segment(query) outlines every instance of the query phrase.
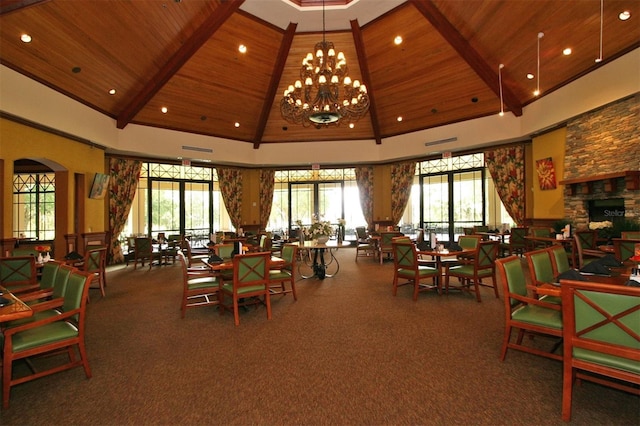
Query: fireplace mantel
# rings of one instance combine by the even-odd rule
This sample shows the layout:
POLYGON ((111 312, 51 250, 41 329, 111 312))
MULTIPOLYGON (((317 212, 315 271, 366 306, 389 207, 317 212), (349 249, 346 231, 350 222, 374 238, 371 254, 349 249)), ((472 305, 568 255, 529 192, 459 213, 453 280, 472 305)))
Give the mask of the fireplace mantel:
POLYGON ((570 195, 575 195, 579 193, 578 191, 581 185, 582 187, 581 194, 591 194, 593 191, 593 183, 597 181, 604 181, 605 192, 613 193, 617 191, 617 179, 621 178, 625 178, 625 186, 627 190, 636 190, 640 189, 640 171, 625 171, 614 173, 595 175, 572 179, 563 180, 558 183, 568 186, 570 195))

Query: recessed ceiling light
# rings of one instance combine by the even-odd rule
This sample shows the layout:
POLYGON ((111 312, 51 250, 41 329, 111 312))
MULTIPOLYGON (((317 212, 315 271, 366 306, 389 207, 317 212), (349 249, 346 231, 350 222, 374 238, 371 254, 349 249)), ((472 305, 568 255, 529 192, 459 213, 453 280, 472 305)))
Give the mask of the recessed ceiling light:
POLYGON ((243 54, 247 52, 247 48, 244 44, 240 44, 238 49, 240 53, 244 53, 243 54))
POLYGON ((567 56, 572 54, 572 49, 570 48, 565 48, 563 51, 563 55, 567 56))
POLYGON ((399 35, 394 38, 394 44, 399 45, 403 42, 403 38, 399 35))
POLYGON ((534 74, 530 73, 529 73, 526 75, 527 79, 531 80, 534 79, 534 74))
POLYGON ((619 19, 623 21, 625 21, 629 19, 631 15, 632 14, 628 11, 624 11, 619 14, 619 19))
POLYGON ((240 123, 239 122, 235 122, 234 125, 236 128, 240 127, 240 123))
POLYGON ((349 128, 353 129, 355 127, 354 123, 349 123, 349 128))
POLYGON ((168 108, 166 107, 162 107, 161 110, 162 113, 165 114, 168 112, 168 108))
POLYGON ((22 42, 26 43, 30 43, 32 41, 32 37, 28 34, 22 34, 20 38, 22 42))
POLYGON ((116 93, 116 89, 110 89, 108 93, 111 95, 115 95, 116 93))
POLYGON ((403 117, 402 116, 398 116, 397 119, 398 123, 399 122, 403 121, 403 117))

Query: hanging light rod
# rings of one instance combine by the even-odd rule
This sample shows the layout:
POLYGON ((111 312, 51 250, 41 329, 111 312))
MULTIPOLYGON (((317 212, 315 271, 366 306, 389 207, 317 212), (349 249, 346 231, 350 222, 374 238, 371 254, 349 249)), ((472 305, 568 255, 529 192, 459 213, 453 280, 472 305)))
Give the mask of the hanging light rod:
POLYGON ((326 41, 325 20, 325 6, 323 1, 322 6, 323 34, 322 41, 317 43, 314 48, 315 54, 309 52, 302 61, 302 67, 300 71, 300 79, 286 89, 280 105, 281 115, 288 122, 295 124, 301 124, 306 127, 312 125, 318 127, 332 125, 339 125, 343 120, 352 124, 367 113, 370 102, 366 87, 357 80, 352 81, 348 74, 347 62, 343 52, 336 53, 333 43, 326 41))

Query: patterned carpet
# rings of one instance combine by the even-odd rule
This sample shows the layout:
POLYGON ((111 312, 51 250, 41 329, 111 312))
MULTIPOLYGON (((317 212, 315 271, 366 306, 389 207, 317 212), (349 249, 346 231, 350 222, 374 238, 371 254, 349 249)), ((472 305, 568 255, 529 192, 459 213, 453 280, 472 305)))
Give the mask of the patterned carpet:
MULTIPOLYGON (((93 377, 87 381, 81 369, 74 369, 12 388, 9 410, 0 413, 1 425, 167 424, 354 425, 474 424, 493 425, 508 424, 561 425, 562 363, 511 350, 504 363, 498 360, 504 324, 502 300, 494 297, 491 289, 482 289, 482 304, 467 294, 423 294, 413 303, 410 287, 401 287, 396 297, 391 296, 392 263, 380 264, 364 257, 354 263, 355 249, 339 249, 340 271, 334 278, 298 280, 298 302, 289 295, 273 298, 273 320, 267 321, 264 306, 243 311, 237 328, 230 313, 221 316, 212 306, 188 311, 185 319, 180 319, 181 279, 180 265, 149 268, 117 267, 108 271, 105 299, 92 289, 88 311, 87 346, 93 377)), ((572 424, 586 425, 607 424, 631 425, 640 423, 639 398, 616 390, 585 382, 575 388, 572 424)), ((536 338, 536 343, 551 348, 553 341, 536 338)))

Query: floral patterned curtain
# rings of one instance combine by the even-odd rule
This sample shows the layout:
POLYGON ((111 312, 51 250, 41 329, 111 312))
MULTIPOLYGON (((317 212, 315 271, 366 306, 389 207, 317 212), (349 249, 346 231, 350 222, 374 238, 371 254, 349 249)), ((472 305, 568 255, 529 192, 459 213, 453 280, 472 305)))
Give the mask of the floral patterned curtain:
POLYGON ((266 170, 262 169, 260 173, 260 219, 260 228, 265 230, 271 211, 273 198, 275 177, 275 170, 266 170))
POLYGON ((393 164, 391 168, 391 210, 392 220, 394 224, 398 224, 406 208, 410 195, 413 181, 416 169, 416 163, 414 160, 409 162, 405 162, 393 164))
POLYGON ((368 229, 373 229, 373 199, 372 195, 373 191, 373 166, 356 166, 355 170, 355 174, 360 196, 360 202, 364 218, 366 219, 368 229))
POLYGON ((220 188, 224 204, 230 217, 232 224, 236 229, 240 227, 241 223, 242 191, 242 171, 238 169, 219 167, 216 168, 218 175, 220 188))
POLYGON ((110 158, 109 165, 109 173, 110 177, 108 189, 109 194, 108 198, 109 202, 109 238, 110 238, 107 262, 111 264, 124 262, 124 258, 120 242, 117 238, 122 232, 126 223, 137 188, 138 181, 142 165, 142 161, 117 158, 110 158))
POLYGON ((524 225, 525 213, 524 150, 524 146, 520 145, 515 145, 486 151, 484 155, 486 165, 490 172, 499 196, 507 211, 518 226, 524 225))

